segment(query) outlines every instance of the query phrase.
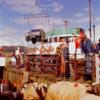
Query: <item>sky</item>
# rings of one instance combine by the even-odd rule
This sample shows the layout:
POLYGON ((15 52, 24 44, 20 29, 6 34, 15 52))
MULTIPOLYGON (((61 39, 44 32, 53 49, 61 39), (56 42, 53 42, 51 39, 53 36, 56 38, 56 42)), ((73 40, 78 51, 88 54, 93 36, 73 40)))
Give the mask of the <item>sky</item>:
MULTIPOLYGON (((57 30, 57 29, 64 28, 64 22, 65 20, 69 22, 68 23, 67 28, 71 28, 80 27, 84 29, 88 37, 89 35, 89 0, 37 0, 37 4, 36 5, 36 0, 0 0, 0 45, 28 45, 26 41, 25 40, 25 32, 27 32, 31 30, 32 29, 40 28, 44 29, 45 32, 53 30, 53 28, 57 30), (29 16, 33 16, 35 18, 29 18, 29 16)), ((92 26, 95 25, 96 41, 100 38, 100 0, 91 0, 92 10, 92 26)), ((92 38, 93 36, 93 31, 92 32, 92 38)), ((93 28, 91 29, 93 30, 93 28)))

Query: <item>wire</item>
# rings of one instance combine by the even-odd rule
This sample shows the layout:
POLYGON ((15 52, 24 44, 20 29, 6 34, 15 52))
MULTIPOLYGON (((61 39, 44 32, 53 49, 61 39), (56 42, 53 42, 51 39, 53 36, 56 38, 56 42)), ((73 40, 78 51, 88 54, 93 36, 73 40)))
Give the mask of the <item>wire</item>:
POLYGON ((41 8, 41 6, 39 4, 39 0, 35 0, 35 4, 34 4, 33 8, 36 6, 42 9, 42 12, 35 14, 37 13, 33 13, 26 15, 25 16, 25 21, 27 21, 27 25, 24 25, 26 26, 26 27, 25 27, 25 31, 26 33, 27 29, 27 28, 26 28, 27 26, 28 27, 28 29, 32 30, 31 29, 32 27, 30 26, 34 25, 34 21, 30 21, 30 19, 43 18, 45 18, 45 22, 41 22, 43 20, 40 20, 41 28, 42 28, 42 25, 46 26, 44 27, 49 26, 49 16, 45 10, 41 8))

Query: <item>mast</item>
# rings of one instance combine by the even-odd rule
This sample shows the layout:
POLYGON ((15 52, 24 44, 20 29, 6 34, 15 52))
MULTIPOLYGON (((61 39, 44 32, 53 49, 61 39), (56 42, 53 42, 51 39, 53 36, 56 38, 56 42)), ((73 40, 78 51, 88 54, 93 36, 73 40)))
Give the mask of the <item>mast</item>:
POLYGON ((91 30, 92 26, 92 22, 91 9, 91 0, 89 0, 89 28, 90 38, 92 38, 91 30))
POLYGON ((66 30, 67 30, 68 22, 70 21, 64 20, 64 25, 66 30))
POLYGON ((93 32, 94 36, 93 40, 95 43, 95 25, 93 25, 93 32))

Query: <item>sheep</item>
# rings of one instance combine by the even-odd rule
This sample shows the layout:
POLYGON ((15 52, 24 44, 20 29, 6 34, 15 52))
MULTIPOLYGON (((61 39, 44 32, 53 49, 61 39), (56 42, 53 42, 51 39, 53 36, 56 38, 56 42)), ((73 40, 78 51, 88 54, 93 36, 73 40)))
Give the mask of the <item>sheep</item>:
POLYGON ((96 84, 93 84, 93 90, 96 95, 100 96, 100 83, 96 84))
POLYGON ((46 93, 47 89, 47 85, 45 84, 44 84, 30 83, 29 84, 25 84, 25 86, 22 90, 21 92, 24 96, 24 99, 27 100, 44 100, 46 93))
POLYGON ((80 100, 100 100, 100 97, 93 94, 90 94, 88 93, 83 96, 81 96, 80 100))
POLYGON ((88 93, 88 90, 90 93, 90 90, 91 92, 93 87, 88 84, 82 84, 73 82, 69 82, 61 81, 50 85, 50 87, 48 89, 45 100, 100 100, 100 97, 93 94, 88 93))
POLYGON ((6 92, 4 92, 0 94, 0 100, 14 100, 14 97, 12 92, 8 91, 6 92))
POLYGON ((88 91, 87 92, 91 94, 96 94, 94 95, 100 96, 100 83, 94 83, 92 84, 88 84, 88 91))
POLYGON ((86 90, 85 86, 78 83, 71 82, 67 82, 61 81, 50 85, 50 87, 48 89, 45 100, 80 100, 80 97, 84 95, 85 95, 86 91, 86 90))
POLYGON ((36 84, 32 83, 28 84, 25 88, 24 86, 24 89, 22 89, 21 93, 23 93, 24 97, 25 100, 32 100, 33 98, 38 100, 39 97, 36 91, 35 90, 36 86, 37 88, 36 84))

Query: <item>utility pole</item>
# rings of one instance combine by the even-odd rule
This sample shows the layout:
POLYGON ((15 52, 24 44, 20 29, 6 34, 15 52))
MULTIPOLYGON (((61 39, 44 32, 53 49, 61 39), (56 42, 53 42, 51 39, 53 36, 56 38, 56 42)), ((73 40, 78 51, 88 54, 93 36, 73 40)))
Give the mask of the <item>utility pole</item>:
POLYGON ((91 30, 92 26, 92 22, 91 9, 91 0, 89 0, 89 28, 90 38, 92 38, 91 30))
POLYGON ((55 23, 53 21, 52 26, 52 37, 54 35, 55 27, 55 23))
POLYGON ((93 32, 94 36, 93 40, 95 43, 95 25, 93 25, 93 32))
POLYGON ((55 31, 55 23, 53 21, 53 31, 55 31))
POLYGON ((67 30, 68 22, 70 21, 64 20, 64 25, 66 30, 67 30))

